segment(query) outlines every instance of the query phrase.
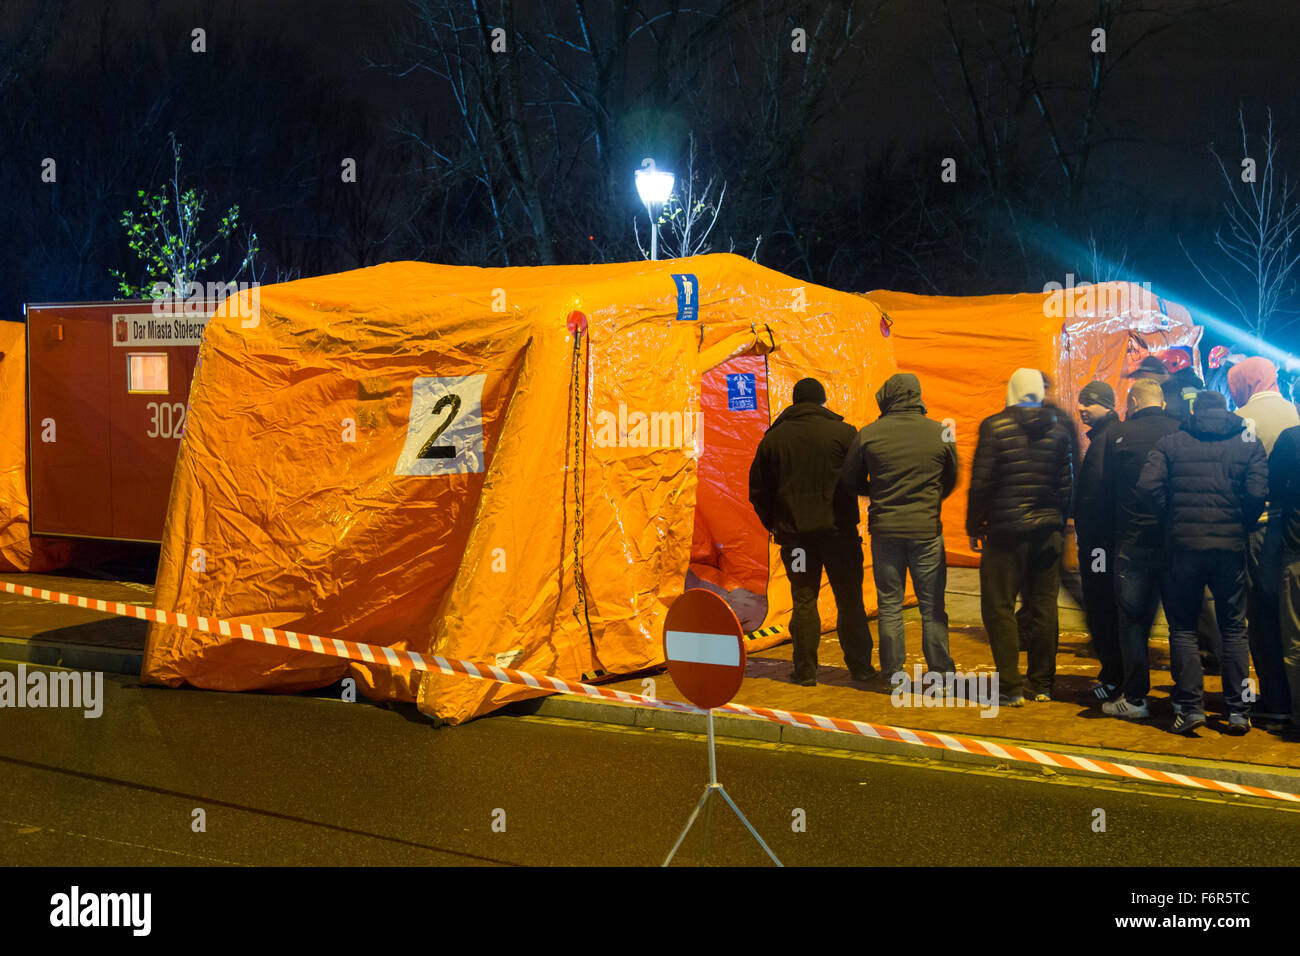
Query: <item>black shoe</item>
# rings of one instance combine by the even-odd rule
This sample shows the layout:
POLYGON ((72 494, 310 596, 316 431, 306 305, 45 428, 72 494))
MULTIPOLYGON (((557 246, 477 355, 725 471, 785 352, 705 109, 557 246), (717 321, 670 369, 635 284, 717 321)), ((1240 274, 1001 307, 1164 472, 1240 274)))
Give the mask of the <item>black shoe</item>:
POLYGON ((879 672, 871 665, 867 664, 864 668, 850 671, 851 679, 855 682, 862 683, 870 681, 877 677, 879 672))
POLYGON ((1248 715, 1243 713, 1229 713, 1228 725, 1224 733, 1235 736, 1240 736, 1249 732, 1251 728, 1251 721, 1248 715))
POLYGON ((1279 735, 1282 740, 1289 742, 1300 742, 1300 725, 1291 723, 1286 725, 1280 730, 1279 735))
POLYGON ((792 672, 789 678, 796 685, 808 687, 815 686, 817 682, 815 677, 804 678, 800 678, 792 672))
POLYGON ((1100 702, 1109 702, 1117 699, 1119 689, 1117 685, 1103 682, 1097 680, 1092 689, 1092 693, 1095 699, 1100 702))
POLYGON ((1251 719, 1254 726, 1260 727, 1268 731, 1275 731, 1281 729, 1290 724, 1290 715, 1271 711, 1251 709, 1251 719))

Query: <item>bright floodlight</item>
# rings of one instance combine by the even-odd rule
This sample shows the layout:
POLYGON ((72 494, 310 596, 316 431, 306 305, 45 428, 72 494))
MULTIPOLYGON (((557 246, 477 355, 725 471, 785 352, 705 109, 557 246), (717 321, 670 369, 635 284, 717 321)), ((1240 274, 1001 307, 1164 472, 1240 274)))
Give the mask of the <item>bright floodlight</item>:
POLYGON ((674 175, 668 172, 656 170, 653 159, 646 158, 642 163, 642 168, 636 170, 636 186, 642 202, 648 206, 663 205, 671 195, 674 183, 674 175))

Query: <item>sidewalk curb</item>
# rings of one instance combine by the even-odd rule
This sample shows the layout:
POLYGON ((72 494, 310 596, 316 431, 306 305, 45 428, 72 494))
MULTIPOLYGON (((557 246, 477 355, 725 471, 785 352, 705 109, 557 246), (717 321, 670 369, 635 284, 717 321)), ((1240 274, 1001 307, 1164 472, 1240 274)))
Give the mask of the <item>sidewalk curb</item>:
MULTIPOLYGON (((728 715, 715 715, 714 722, 716 736, 867 753, 944 761, 950 763, 990 767, 1005 766, 1009 761, 988 755, 961 752, 904 742, 780 724, 762 719, 728 715)), ((1199 760, 1037 741, 1002 738, 981 734, 978 738, 990 742, 1060 752, 1171 773, 1198 776, 1234 784, 1300 793, 1300 769, 1276 767, 1265 770, 1246 764, 1199 760)), ((540 716, 702 734, 707 732, 703 715, 679 713, 640 706, 557 694, 509 705, 506 713, 526 713, 540 716)), ((143 651, 31 639, 0 635, 0 659, 139 677, 142 667, 143 651)), ((1101 775, 1075 767, 1035 768, 1092 779, 1108 779, 1101 775)), ((1154 786, 1186 790, 1175 784, 1152 782, 1154 786)))
POLYGON ((29 663, 52 667, 60 666, 74 669, 134 676, 141 675, 143 651, 59 642, 22 638, 0 635, 0 660, 29 663))
MULTIPOLYGON (((924 745, 810 728, 793 727, 756 718, 714 715, 715 736, 944 761, 948 763, 996 767, 1011 764, 1031 769, 1099 780, 1115 779, 1074 767, 1045 768, 982 754, 953 751, 924 745)), ((1208 761, 1054 743, 1017 740, 978 735, 982 741, 1065 753, 1092 759, 1237 784, 1300 794, 1300 769, 1276 767, 1263 770, 1249 764, 1208 761)), ((677 713, 629 704, 595 701, 566 694, 539 699, 527 712, 540 716, 706 734, 704 715, 677 713)), ((1150 785, 1183 791, 1194 788, 1154 781, 1150 785)))

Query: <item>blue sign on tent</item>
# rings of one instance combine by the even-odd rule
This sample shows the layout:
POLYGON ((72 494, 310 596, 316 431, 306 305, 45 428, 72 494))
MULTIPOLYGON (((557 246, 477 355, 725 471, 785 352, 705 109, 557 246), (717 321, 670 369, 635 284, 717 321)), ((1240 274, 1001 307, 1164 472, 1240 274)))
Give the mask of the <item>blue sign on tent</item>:
POLYGON ((727 375, 727 385, 729 410, 757 410, 755 377, 754 373, 736 373, 727 375))
POLYGON ((677 287, 677 312, 676 319, 680 321, 692 321, 698 318, 699 283, 695 274, 673 274, 672 277, 677 287))

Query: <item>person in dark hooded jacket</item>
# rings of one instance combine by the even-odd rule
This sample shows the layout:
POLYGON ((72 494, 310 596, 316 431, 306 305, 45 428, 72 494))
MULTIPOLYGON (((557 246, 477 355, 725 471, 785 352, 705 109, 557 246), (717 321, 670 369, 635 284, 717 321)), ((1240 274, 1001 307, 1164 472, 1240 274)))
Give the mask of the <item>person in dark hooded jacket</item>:
POLYGON ((946 566, 940 511, 941 503, 954 489, 959 468, 952 429, 928 417, 916 375, 896 372, 875 394, 881 417, 860 431, 846 460, 844 479, 869 500, 868 517, 874 577, 878 595, 881 670, 887 677, 904 670, 906 653, 903 611, 905 580, 910 570, 922 620, 922 648, 930 672, 945 675, 955 672, 949 650, 948 619, 945 606, 946 566))
POLYGON ((1024 367, 1010 376, 1006 408, 981 422, 968 495, 967 530, 973 549, 982 552, 980 578, 982 615, 998 671, 1002 704, 1019 707, 1023 702, 1018 637, 1014 608, 1016 593, 1023 586, 1029 614, 1027 689, 1034 700, 1050 701, 1055 677, 1057 611, 1064 526, 1071 507, 1073 463, 1071 430, 1058 410, 1042 406, 1045 390, 1042 374, 1024 367))
POLYGON ((1149 380, 1136 380, 1129 389, 1127 400, 1127 419, 1108 430, 1102 499, 1110 504, 1114 541, 1113 573, 1118 617, 1118 631, 1123 674, 1117 696, 1101 705, 1104 714, 1139 721, 1150 717, 1147 697, 1149 690, 1149 635, 1160 600, 1160 586, 1164 565, 1164 539, 1162 518, 1151 513, 1137 485, 1148 457, 1159 440, 1180 430, 1179 420, 1165 411, 1160 383, 1149 380))
POLYGON ((1172 730, 1186 734, 1205 724, 1202 668, 1196 641, 1197 621, 1206 585, 1211 589, 1222 643, 1222 689, 1229 712, 1228 732, 1241 734, 1250 730, 1249 705, 1243 698, 1249 669, 1246 618, 1246 532, 1261 516, 1268 494, 1267 460, 1261 442, 1247 432, 1243 418, 1227 410, 1225 397, 1207 390, 1196 397, 1186 426, 1158 440, 1143 468, 1137 487, 1154 514, 1164 517, 1167 562, 1162 589, 1170 633, 1171 672, 1176 685, 1172 697, 1177 713, 1172 730))
POLYGON ((842 479, 843 464, 857 432, 839 415, 824 407, 826 392, 820 381, 801 379, 794 387, 792 404, 778 416, 759 443, 750 472, 750 501, 761 522, 777 541, 792 589, 793 608, 790 631, 793 647, 793 681, 806 687, 816 684, 821 625, 817 604, 823 567, 832 589, 838 612, 837 634, 852 679, 865 682, 875 675, 871 662, 872 642, 862 594, 864 563, 861 538, 858 532, 859 511, 854 489, 842 479))
POLYGON ((1079 394, 1080 417, 1088 429, 1088 448, 1079 466, 1075 487, 1073 514, 1077 541, 1083 606, 1088 630, 1101 665, 1094 694, 1099 703, 1118 697, 1123 670, 1120 652, 1118 616, 1113 577, 1114 541, 1113 507, 1105 495, 1104 482, 1107 466, 1107 436, 1119 421, 1114 390, 1107 382, 1094 381, 1087 384, 1079 394))

